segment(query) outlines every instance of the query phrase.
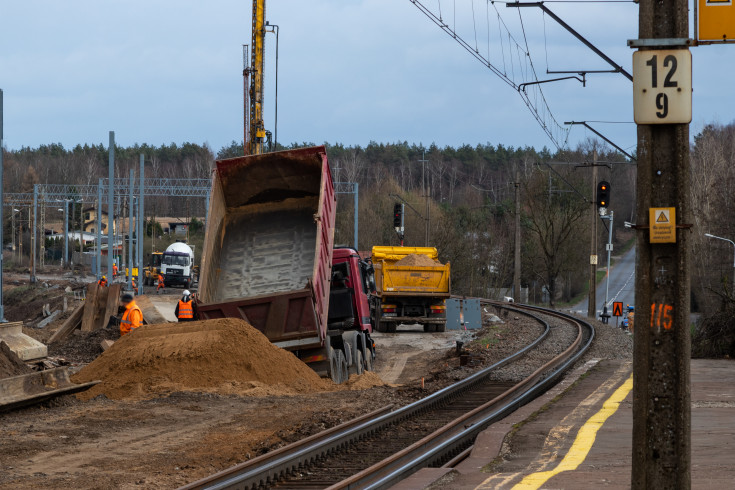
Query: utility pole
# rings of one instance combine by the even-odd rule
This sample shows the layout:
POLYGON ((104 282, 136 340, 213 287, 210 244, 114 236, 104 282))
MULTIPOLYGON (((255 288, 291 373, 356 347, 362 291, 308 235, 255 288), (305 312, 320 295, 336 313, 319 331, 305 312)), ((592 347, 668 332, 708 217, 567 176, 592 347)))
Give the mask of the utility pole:
MULTIPOLYGON (((0 250, 2 247, 3 241, 3 230, 4 226, 3 215, 3 207, 2 205, 4 200, 3 189, 3 167, 4 169, 3 158, 3 92, 0 88, 0 250)), ((3 288, 3 255, 1 250, 0 251, 0 323, 4 323, 6 320, 4 315, 3 288)), ((14 217, 13 206, 11 212, 14 217)))
POLYGON ((418 161, 422 164, 422 192, 425 199, 425 246, 428 247, 430 246, 430 224, 429 211, 430 207, 429 202, 429 198, 428 185, 426 181, 426 163, 429 163, 425 158, 425 151, 424 149, 422 159, 418 161))
POLYGON ((139 162, 139 192, 138 215, 137 254, 138 252, 138 294, 143 294, 144 282, 145 277, 143 273, 143 259, 144 251, 143 247, 145 232, 144 192, 144 180, 145 176, 144 161, 144 155, 140 153, 139 162))
POLYGON ((692 216, 690 201, 689 126, 691 119, 691 54, 688 47, 688 4, 686 0, 639 0, 639 39, 629 41, 629 45, 641 49, 633 54, 634 78, 634 117, 637 124, 638 148, 637 184, 636 327, 634 331, 632 470, 631 487, 636 490, 655 488, 689 489, 691 485, 690 338, 690 300, 689 239, 692 216))
POLYGON ((590 259, 589 295, 588 300, 588 317, 592 318, 596 318, 596 285, 597 287, 596 275, 598 259, 597 250, 597 228, 599 215, 595 197, 597 186, 597 152, 593 149, 592 180, 591 218, 592 216, 591 227, 590 259))
POLYGON ((114 249, 114 229, 115 225, 114 216, 114 172, 115 142, 115 135, 114 131, 109 131, 109 138, 108 161, 108 180, 109 184, 108 191, 108 203, 107 207, 108 217, 108 246, 107 269, 107 273, 110 278, 110 283, 114 282, 113 271, 114 249))
POLYGON ((128 224, 127 228, 128 232, 128 261, 127 268, 128 272, 127 277, 127 290, 132 290, 133 254, 133 230, 132 226, 133 220, 133 210, 134 188, 134 171, 132 167, 129 170, 129 191, 128 214, 128 224))
POLYGON ((514 300, 517 302, 522 302, 521 293, 521 231, 520 227, 521 223, 520 216, 520 182, 518 169, 516 168, 514 185, 515 189, 515 227, 514 260, 514 300))
POLYGON ((33 227, 31 235, 31 264, 30 283, 35 285, 36 279, 36 260, 37 238, 37 218, 38 196, 38 184, 34 184, 33 201, 33 227))
POLYGON ((64 221, 64 254, 62 262, 63 267, 67 268, 69 263, 68 260, 69 255, 68 254, 68 244, 69 240, 68 231, 69 231, 68 226, 68 216, 69 200, 64 200, 64 207, 63 211, 64 221))
MULTIPOLYGON (((97 216, 97 242, 96 253, 97 275, 97 280, 100 280, 102 276, 102 263, 101 265, 102 257, 101 253, 102 225, 102 214, 103 184, 102 178, 99 178, 98 183, 97 216)), ((82 222, 83 220, 83 207, 82 209, 82 222)), ((111 277, 109 281, 113 281, 111 277)), ((109 224, 109 218, 108 220, 108 226, 109 224)))

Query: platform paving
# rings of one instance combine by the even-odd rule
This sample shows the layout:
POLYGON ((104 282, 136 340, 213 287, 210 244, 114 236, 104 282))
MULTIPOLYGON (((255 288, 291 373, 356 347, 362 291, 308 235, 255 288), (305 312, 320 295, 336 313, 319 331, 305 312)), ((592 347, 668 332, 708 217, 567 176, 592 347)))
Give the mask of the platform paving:
MULTIPOLYGON (((432 471, 439 479, 430 484, 428 471, 404 482, 400 488, 502 489, 582 489, 597 488, 630 489, 632 412, 632 362, 604 360, 578 371, 553 393, 540 398, 513 414, 506 420, 481 434, 470 457, 450 471, 432 471)), ((691 369, 692 417, 692 488, 735 488, 735 360, 692 360, 691 369)))

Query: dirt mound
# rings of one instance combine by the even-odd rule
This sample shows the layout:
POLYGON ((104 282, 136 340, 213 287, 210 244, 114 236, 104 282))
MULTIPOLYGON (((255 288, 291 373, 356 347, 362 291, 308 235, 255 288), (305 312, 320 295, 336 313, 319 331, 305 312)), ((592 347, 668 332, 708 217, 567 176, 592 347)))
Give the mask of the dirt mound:
POLYGON ((344 385, 346 389, 353 390, 362 390, 385 385, 382 379, 374 371, 366 371, 361 375, 352 374, 344 385))
POLYGON ((443 265, 440 262, 436 261, 425 255, 417 254, 409 254, 399 261, 394 264, 400 266, 418 266, 422 267, 437 266, 443 265))
POLYGON ((111 327, 98 329, 91 332, 83 332, 80 330, 75 330, 72 335, 60 342, 55 342, 49 346, 49 356, 56 357, 61 357, 73 363, 89 363, 95 360, 103 351, 100 344, 104 340, 117 340, 120 336, 119 327, 111 327))
POLYGON ((229 318, 179 324, 165 324, 144 326, 119 340, 99 357, 73 377, 73 381, 80 383, 95 380, 103 380, 100 384, 81 394, 80 398, 89 399, 101 394, 113 399, 136 398, 149 398, 177 391, 212 391, 229 394, 254 394, 253 390, 272 394, 275 390, 283 394, 303 393, 333 389, 333 383, 320 377, 292 354, 271 344, 265 336, 243 320, 229 318))
POLYGON ((32 369, 23 362, 8 346, 5 342, 0 342, 0 379, 31 373, 32 369))

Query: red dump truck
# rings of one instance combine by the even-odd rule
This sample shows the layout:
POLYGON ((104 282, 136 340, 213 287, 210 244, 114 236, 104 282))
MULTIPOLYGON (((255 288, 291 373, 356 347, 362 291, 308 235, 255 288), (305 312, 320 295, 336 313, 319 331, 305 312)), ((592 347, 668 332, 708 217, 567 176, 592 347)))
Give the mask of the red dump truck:
POLYGON ((375 354, 368 306, 363 284, 370 281, 369 270, 354 251, 334 253, 333 246, 336 200, 325 148, 319 146, 216 161, 212 185, 198 291, 198 312, 203 319, 230 317, 242 318, 265 334, 271 342, 293 353, 320 374, 341 383, 352 373, 359 373, 371 368, 375 354), (339 266, 333 271, 333 257, 338 257, 339 266), (330 309, 330 298, 335 302, 330 309))

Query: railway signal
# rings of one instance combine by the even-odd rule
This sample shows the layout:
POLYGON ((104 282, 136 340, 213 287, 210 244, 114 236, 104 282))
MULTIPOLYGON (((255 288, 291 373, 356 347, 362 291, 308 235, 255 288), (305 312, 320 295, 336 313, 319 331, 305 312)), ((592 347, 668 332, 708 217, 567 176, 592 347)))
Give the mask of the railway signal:
POLYGON ((401 242, 401 246, 403 246, 404 236, 404 203, 396 203, 394 206, 393 218, 393 222, 394 228, 399 237, 401 242))
POLYGON ((610 190, 610 184, 606 181, 602 181, 598 183, 597 192, 597 204, 598 208, 603 209, 607 208, 609 206, 610 190))

